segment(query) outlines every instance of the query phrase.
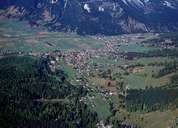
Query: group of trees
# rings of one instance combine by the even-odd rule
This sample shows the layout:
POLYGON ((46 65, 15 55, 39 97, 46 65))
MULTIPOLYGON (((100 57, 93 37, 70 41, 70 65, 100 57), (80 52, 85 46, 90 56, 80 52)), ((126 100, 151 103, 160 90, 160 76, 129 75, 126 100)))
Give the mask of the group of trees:
POLYGON ((176 47, 178 46, 178 33, 176 32, 172 33, 165 33, 160 35, 160 38, 165 40, 166 39, 170 39, 174 42, 176 47))
POLYGON ((159 49, 161 50, 150 51, 143 56, 147 57, 178 57, 178 50, 176 49, 159 49))
POLYGON ((160 70, 156 76, 154 77, 161 77, 166 75, 177 71, 178 67, 178 62, 174 60, 175 61, 165 63, 164 66, 164 68, 160 70))
POLYGON ((171 77, 171 82, 173 85, 177 85, 178 83, 178 74, 176 74, 171 77))
POLYGON ((145 41, 144 41, 141 43, 152 45, 150 46, 154 46, 158 47, 164 42, 166 44, 165 40, 170 40, 173 42, 171 44, 176 46, 177 48, 178 44, 178 33, 176 32, 172 33, 166 33, 160 34, 157 38, 149 39, 145 41))
POLYGON ((126 98, 125 103, 126 101, 126 107, 128 111, 138 111, 149 112, 159 110, 163 111, 169 108, 174 108, 178 107, 178 88, 176 87, 157 87, 155 88, 150 88, 142 90, 129 90, 127 95, 126 98))
POLYGON ((8 57, 6 58, 0 59, 0 121, 1 127, 4 128, 9 127, 14 128, 18 127, 19 128, 60 128, 90 128, 96 127, 98 120, 96 112, 89 110, 88 106, 83 103, 79 101, 81 96, 85 95, 86 91, 82 87, 78 86, 78 87, 74 86, 62 78, 67 77, 61 70, 51 74, 48 69, 46 64, 46 60, 30 57, 8 57))

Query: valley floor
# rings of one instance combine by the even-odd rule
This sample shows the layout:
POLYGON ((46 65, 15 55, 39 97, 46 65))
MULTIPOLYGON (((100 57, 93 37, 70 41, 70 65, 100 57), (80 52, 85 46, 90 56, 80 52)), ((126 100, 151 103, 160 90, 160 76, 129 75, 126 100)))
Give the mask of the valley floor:
MULTIPOLYGON (((150 33, 113 36, 82 36, 71 33, 49 32, 44 29, 46 28, 32 28, 25 22, 20 22, 16 20, 6 19, 0 21, 0 60, 10 56, 22 57, 27 56, 46 59, 47 69, 53 74, 59 70, 64 72, 66 78, 59 78, 57 74, 51 77, 58 81, 64 81, 66 80, 75 87, 81 87, 85 88, 87 93, 79 98, 80 103, 87 105, 90 111, 97 112, 98 120, 104 122, 104 125, 110 125, 114 127, 118 127, 120 122, 124 126, 129 126, 149 128, 176 128, 178 124, 178 43, 178 33, 176 36, 177 40, 175 42, 175 34, 173 39, 173 37, 160 34, 150 33)), ((68 102, 68 100, 57 98, 53 98, 50 95, 50 99, 44 99, 38 98, 37 102, 49 103, 68 102)), ((0 65, 0 71, 9 66, 2 62, 2 68, 0 65)), ((17 64, 13 66, 20 68, 17 64)), ((59 88, 54 86, 54 90, 59 88)), ((14 62, 9 62, 13 65, 14 62)))

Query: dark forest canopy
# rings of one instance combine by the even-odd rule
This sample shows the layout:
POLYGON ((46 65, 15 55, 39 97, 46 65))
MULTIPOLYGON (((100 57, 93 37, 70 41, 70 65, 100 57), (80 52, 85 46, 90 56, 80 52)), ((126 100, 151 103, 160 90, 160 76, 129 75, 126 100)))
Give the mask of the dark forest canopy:
POLYGON ((40 59, 32 57, 8 57, 0 60, 0 107, 0 123, 2 128, 8 128, 6 127, 17 128, 26 128, 33 127, 37 128, 46 127, 50 128, 69 127, 73 128, 77 127, 86 128, 96 127, 97 119, 97 114, 90 111, 86 105, 78 101, 83 94, 84 90, 79 87, 75 87, 68 82, 60 80, 56 80, 55 76, 61 79, 64 77, 66 77, 64 73, 59 71, 57 71, 61 73, 52 74, 48 71, 47 66, 44 59, 40 59))

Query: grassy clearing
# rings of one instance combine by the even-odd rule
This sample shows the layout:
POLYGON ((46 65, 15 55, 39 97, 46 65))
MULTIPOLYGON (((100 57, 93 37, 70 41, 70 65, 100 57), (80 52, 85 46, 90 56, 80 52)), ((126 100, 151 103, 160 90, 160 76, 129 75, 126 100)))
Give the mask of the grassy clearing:
POLYGON ((107 99, 103 99, 103 95, 102 97, 99 93, 95 93, 94 95, 94 99, 90 100, 91 101, 87 103, 91 105, 88 106, 90 106, 92 110, 96 111, 100 120, 104 120, 111 115, 109 102, 108 101, 107 99))
POLYGON ((65 64, 64 61, 61 60, 59 66, 59 68, 65 72, 70 79, 75 79, 76 78, 76 74, 75 70, 71 67, 65 64))
POLYGON ((115 61, 115 60, 107 58, 108 57, 98 57, 100 58, 96 58, 92 59, 93 63, 102 64, 117 64, 119 63, 115 61))
POLYGON ((125 52, 134 52, 145 53, 149 51, 157 50, 158 48, 151 47, 145 46, 141 44, 137 43, 131 43, 127 44, 121 44, 119 48, 120 51, 125 52))
POLYGON ((117 113, 118 118, 122 118, 126 117, 128 122, 131 122, 140 126, 140 127, 147 128, 169 128, 173 126, 175 126, 175 120, 178 115, 178 109, 174 110, 169 110, 164 112, 156 111, 158 112, 142 113, 129 113, 123 110, 122 109, 121 113, 117 113))
POLYGON ((159 70, 163 68, 164 67, 156 65, 154 66, 147 66, 150 64, 157 64, 161 63, 164 64, 166 62, 171 62, 177 58, 159 57, 151 57, 149 58, 142 58, 135 60, 127 60, 121 59, 118 63, 118 65, 128 65, 143 64, 144 66, 144 71, 139 73, 129 73, 129 75, 124 75, 124 77, 125 85, 126 85, 130 88, 138 89, 142 88, 143 89, 146 87, 151 87, 149 86, 156 87, 157 87, 165 85, 169 83, 170 83, 170 77, 175 74, 169 74, 165 76, 158 78, 153 77, 153 75, 156 75, 159 71, 159 70))
POLYGON ((150 57, 148 58, 141 58, 136 60, 128 61, 128 63, 133 64, 139 63, 142 64, 147 65, 151 63, 163 63, 172 61, 172 60, 176 58, 161 57, 150 57))
POLYGON ((107 90, 112 92, 116 92, 117 91, 116 86, 116 81, 111 81, 110 80, 111 84, 112 85, 108 86, 108 80, 107 80, 103 78, 96 77, 92 77, 90 80, 90 82, 94 84, 94 86, 102 87, 103 88, 107 90))
POLYGON ((147 87, 157 87, 165 85, 170 83, 170 77, 174 74, 169 74, 165 76, 158 78, 154 78, 152 75, 157 73, 161 68, 162 67, 153 66, 155 67, 151 66, 147 66, 144 68, 144 72, 138 73, 130 73, 129 75, 125 75, 124 78, 125 83, 129 88, 136 89, 143 89, 147 87))

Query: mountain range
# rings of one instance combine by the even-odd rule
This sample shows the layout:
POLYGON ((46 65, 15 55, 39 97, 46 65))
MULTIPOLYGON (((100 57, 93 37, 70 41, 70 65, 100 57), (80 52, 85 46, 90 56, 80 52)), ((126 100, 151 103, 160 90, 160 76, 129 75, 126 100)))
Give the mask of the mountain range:
POLYGON ((79 34, 96 34, 113 35, 127 33, 150 32, 172 32, 178 30, 178 0, 0 0, 0 9, 5 11, 1 11, 0 15, 10 18, 17 18, 21 20, 27 20, 32 25, 41 25, 46 26, 49 30, 56 31, 69 31, 76 32, 79 34))

